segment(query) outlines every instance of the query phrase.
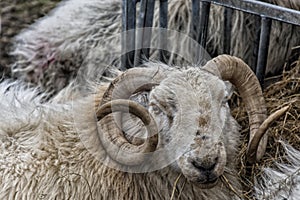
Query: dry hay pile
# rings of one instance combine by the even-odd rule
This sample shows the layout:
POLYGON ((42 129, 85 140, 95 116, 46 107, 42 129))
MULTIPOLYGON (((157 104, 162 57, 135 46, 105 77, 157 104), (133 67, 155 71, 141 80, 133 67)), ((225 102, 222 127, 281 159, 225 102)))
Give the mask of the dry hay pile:
POLYGON ((60 0, 17 0, 19 1, 13 0, 1 0, 0 3, 1 10, 0 17, 0 24, 1 28, 0 29, 0 75, 5 74, 3 75, 9 76, 9 65, 12 61, 11 62, 11 57, 6 53, 11 51, 12 45, 12 41, 13 37, 19 33, 22 29, 26 28, 31 24, 37 19, 41 17, 46 15, 48 11, 52 9, 60 0))
MULTIPOLYGON (((252 199, 252 193, 254 178, 260 174, 262 168, 273 166, 275 160, 279 162, 285 161, 284 156, 285 152, 279 141, 281 140, 288 143, 300 151, 300 47, 295 48, 297 56, 297 60, 291 61, 286 64, 283 74, 279 77, 275 77, 275 79, 281 79, 267 87, 264 91, 264 95, 266 102, 268 113, 270 114, 285 106, 289 106, 289 109, 286 113, 273 123, 269 129, 269 139, 266 153, 261 162, 258 163, 253 166, 249 166, 245 161, 249 131, 247 114, 245 109, 241 102, 239 96, 237 99, 237 107, 233 109, 232 113, 242 127, 243 143, 241 147, 241 151, 238 160, 240 169, 239 171, 242 181, 245 186, 245 191, 241 192, 236 191, 240 194, 242 193, 243 198, 248 199, 252 199)), ((295 60, 295 54, 293 58, 295 60)))

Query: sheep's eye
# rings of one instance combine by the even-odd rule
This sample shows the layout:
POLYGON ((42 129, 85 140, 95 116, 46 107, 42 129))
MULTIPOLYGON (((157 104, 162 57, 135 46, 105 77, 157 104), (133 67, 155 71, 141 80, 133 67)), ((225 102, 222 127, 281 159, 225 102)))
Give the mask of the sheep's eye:
POLYGON ((152 110, 154 114, 159 114, 163 111, 156 105, 152 105, 151 108, 152 106, 152 110))

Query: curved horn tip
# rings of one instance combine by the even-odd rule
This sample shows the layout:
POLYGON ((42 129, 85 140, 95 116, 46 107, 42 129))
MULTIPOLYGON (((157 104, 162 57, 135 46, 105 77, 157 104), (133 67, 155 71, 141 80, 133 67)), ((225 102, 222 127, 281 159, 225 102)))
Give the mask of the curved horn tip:
POLYGON ((275 121, 285 113, 289 110, 290 106, 289 105, 284 107, 283 107, 280 109, 271 114, 260 126, 252 139, 248 147, 247 154, 247 162, 251 163, 249 164, 254 164, 254 163, 259 161, 263 156, 265 152, 265 148, 267 140, 267 135, 264 135, 267 133, 267 129, 271 126, 271 124, 275 121), (263 147, 260 146, 263 145, 263 147))

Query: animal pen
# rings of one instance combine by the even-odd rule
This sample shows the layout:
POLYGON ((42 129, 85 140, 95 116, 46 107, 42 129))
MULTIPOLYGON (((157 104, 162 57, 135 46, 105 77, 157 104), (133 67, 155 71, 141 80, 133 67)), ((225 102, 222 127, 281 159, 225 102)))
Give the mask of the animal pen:
MULTIPOLYGON (((286 113, 274 122, 268 130, 269 140, 266 153, 260 162, 251 165, 246 162, 249 133, 249 123, 245 106, 239 94, 235 93, 229 103, 232 115, 241 127, 241 142, 238 146, 238 156, 234 159, 240 181, 243 186, 243 191, 235 187, 225 180, 225 187, 242 199, 269 199, 273 196, 272 192, 280 190, 287 193, 295 189, 294 184, 300 184, 300 159, 296 157, 296 164, 287 170, 287 178, 275 183, 268 182, 264 187, 271 190, 266 192, 266 196, 256 191, 256 178, 261 176, 267 179, 263 171, 269 167, 275 170, 279 163, 290 166, 289 156, 285 148, 287 144, 295 148, 295 152, 300 149, 300 40, 293 52, 285 66, 282 65, 282 72, 271 86, 264 86, 264 96, 268 113, 272 113, 284 107, 289 107, 286 113), (272 190, 275 187, 280 188, 272 190)), ((232 54, 234 47, 231 42, 235 39, 232 34, 235 32, 233 19, 237 11, 249 14, 259 20, 255 20, 255 47, 252 53, 256 59, 252 67, 262 85, 266 85, 265 73, 271 48, 270 35, 272 31, 272 24, 277 25, 278 21, 299 27, 300 23, 300 11, 274 5, 254 0, 187 0, 182 2, 189 6, 187 10, 191 15, 191 25, 183 28, 190 37, 209 52, 209 29, 211 20, 215 17, 212 7, 217 6, 222 8, 222 14, 224 20, 220 22, 223 29, 216 34, 222 35, 218 53, 232 54)), ((168 16, 171 4, 178 0, 122 0, 122 13, 121 12, 121 0, 117 8, 112 10, 120 15, 110 17, 121 23, 121 14, 122 14, 122 27, 123 33, 120 41, 122 50, 120 60, 115 61, 122 71, 141 65, 140 61, 145 58, 152 58, 153 49, 159 61, 168 63, 170 59, 169 52, 162 48, 154 49, 150 42, 157 39, 159 47, 165 46, 168 42, 166 33, 162 32, 157 35, 150 31, 152 27, 158 26, 163 29, 170 29, 175 28, 170 26, 168 16), (149 26, 150 29, 142 29, 149 26)), ((64 65, 74 67, 68 70, 72 73, 77 70, 76 65, 87 55, 79 53, 86 51, 95 53, 95 57, 99 58, 99 52, 92 48, 85 48, 68 52, 63 47, 57 52, 58 57, 54 57, 39 73, 46 74, 49 66, 51 74, 60 74, 58 65, 54 62, 60 63, 61 56, 64 65), (69 60, 63 57, 67 53, 71 55, 69 60)), ((37 31, 56 23, 47 23, 44 27, 39 26, 31 27, 39 37, 46 38, 49 46, 54 44, 47 40, 49 36, 37 31)), ((47 58, 47 54, 38 48, 28 48, 39 56, 37 60, 47 58)), ((101 13, 98 9, 92 16, 97 19, 92 22, 99 21, 98 17, 101 13)), ((61 35, 58 28, 53 28, 55 38, 61 35)), ((59 90, 62 88, 55 87, 55 82, 45 86, 59 90)), ((41 76, 40 81, 35 84, 41 87, 41 82, 46 80, 45 76, 41 76)), ((40 66, 32 64, 33 71, 29 71, 29 75, 40 66)), ((103 66, 99 60, 91 60, 96 62, 96 67, 103 66)), ((91 14, 80 7, 79 13, 87 12, 89 18, 91 14)), ((67 185, 62 181, 62 186, 74 184, 70 178, 67 185)), ((91 44, 80 43, 80 47, 89 47, 91 44)), ((97 32, 100 28, 95 25, 92 32, 97 32)), ((176 181, 172 193, 177 193, 176 181)), ((43 192, 40 198, 46 198, 47 193, 43 192)), ((40 41, 33 37, 29 37, 30 41, 40 41)), ((53 46, 54 50, 58 49, 56 42, 53 46)), ((81 16, 71 21, 80 21, 81 16)), ((86 2, 88 8, 95 8, 86 2)), ((86 20, 79 27, 85 27, 86 20)), ((31 60, 24 62, 26 67, 31 60)), ((67 19, 65 25, 71 24, 67 19)), ((86 35, 78 33, 85 39, 86 35)), ((66 40, 69 46, 71 44, 70 40, 66 40)), ((93 181, 97 181, 95 177, 91 176, 93 181)), ((95 46, 99 49, 103 49, 102 46, 95 46)), ((96 6, 100 1, 94 1, 96 6)), ((81 104, 85 106, 94 106, 87 104, 81 104)), ((104 58, 108 56, 102 52, 104 58)), ((66 84, 71 82, 68 78, 66 84)), ((114 52, 106 47, 108 51, 114 52)), ((82 66, 88 68, 87 64, 82 66)), ((91 187, 90 192, 95 189, 91 187)), ((30 36, 35 35, 30 32, 30 36)), ((71 76, 67 72, 66 76, 71 76)), ((112 47, 117 46, 113 43, 112 47)), ((181 191, 178 191, 180 197, 181 191)), ((119 46, 115 47, 119 50, 119 46)), ((65 180, 64 176, 61 180, 65 180)))
MULTIPOLYGON (((256 65, 253 70, 262 86, 264 86, 267 61, 269 48, 270 36, 272 21, 278 21, 292 25, 300 26, 300 11, 287 8, 259 1, 247 0, 192 0, 192 25, 189 31, 191 37, 199 43, 203 48, 207 49, 207 37, 209 22, 210 8, 212 4, 218 5, 224 7, 223 53, 230 54, 231 47, 230 43, 231 39, 232 20, 233 12, 240 11, 252 14, 260 19, 256 21, 256 34, 254 55, 256 60, 256 65)), ((253 181, 256 176, 260 174, 262 168, 273 166, 274 160, 280 160, 285 152, 279 141, 286 141, 298 149, 300 149, 300 116, 299 112, 300 108, 300 61, 299 57, 300 53, 300 46, 296 46, 295 58, 283 68, 283 72, 280 76, 280 80, 271 86, 265 88, 264 95, 266 99, 268 111, 271 113, 289 104, 290 108, 286 115, 277 120, 269 129, 270 137, 267 149, 267 154, 261 163, 249 167, 244 163, 247 146, 245 141, 241 146, 241 151, 238 159, 240 159, 240 175, 246 177, 242 182, 249 189, 243 193, 243 198, 252 199, 251 194, 253 190, 253 181), (291 70, 285 70, 285 67, 291 67, 291 70)), ((159 27, 168 29, 168 0, 162 0, 158 1, 152 0, 123 0, 122 30, 126 31, 138 28, 149 27, 153 26, 154 9, 155 3, 159 3, 159 27), (140 3, 140 9, 136 6, 140 3), (139 14, 136 9, 139 9, 139 14)), ((141 32, 137 31, 132 34, 124 34, 122 38, 122 52, 127 52, 122 55, 121 64, 121 69, 125 70, 136 66, 140 64, 138 58, 144 57, 149 58, 150 52, 149 46, 151 42, 151 32, 141 32), (137 49, 134 51, 127 51, 131 49, 137 49)), ((233 103, 235 107, 232 112, 235 117, 242 126, 242 132, 246 141, 248 129, 247 114, 245 109, 239 105, 243 105, 238 97, 237 102, 233 103)), ((168 52, 159 49, 159 58, 162 62, 166 62, 168 52)), ((161 45, 166 45, 166 34, 159 34, 161 45)), ((282 182, 280 187, 289 187, 289 183, 282 182)), ((299 175, 298 169, 295 173, 299 175)))
MULTIPOLYGON (((257 29, 255 49, 253 53, 256 59, 256 65, 254 70, 259 81, 263 86, 266 68, 272 21, 275 20, 294 25, 300 26, 300 11, 294 10, 271 4, 258 1, 248 0, 192 0, 192 24, 190 32, 190 36, 200 44, 205 50, 207 42, 207 35, 209 23, 210 6, 213 4, 219 5, 225 7, 224 13, 223 48, 223 53, 230 54, 230 47, 232 23, 232 15, 234 10, 240 11, 256 15, 260 17, 260 21, 256 23, 257 29)), ((123 0, 123 6, 122 27, 123 31, 133 30, 139 28, 152 27, 154 14, 155 0, 123 0), (136 15, 138 1, 140 4, 140 12, 138 18, 136 15)), ((142 48, 150 46, 151 35, 151 31, 144 29, 147 31, 138 31, 135 36, 134 32, 129 32, 132 34, 124 34, 122 40, 122 52, 126 52, 122 58, 121 69, 125 69, 137 66, 139 58, 143 56, 149 59, 149 48, 142 48), (133 49, 137 50, 129 52, 127 51, 133 49)), ((168 0, 159 0, 159 27, 166 29, 168 25, 168 0)), ((166 45, 166 34, 160 34, 160 39, 161 45, 166 45)), ((165 62, 166 56, 166 52, 164 50, 160 50, 160 60, 165 62)))

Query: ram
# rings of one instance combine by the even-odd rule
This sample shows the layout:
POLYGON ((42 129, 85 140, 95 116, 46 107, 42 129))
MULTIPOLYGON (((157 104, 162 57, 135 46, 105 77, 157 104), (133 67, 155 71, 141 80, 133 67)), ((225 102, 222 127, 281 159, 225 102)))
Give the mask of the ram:
POLYGON ((230 113, 230 109, 227 103, 231 91, 229 81, 235 86, 242 96, 249 115, 250 137, 248 156, 248 162, 254 162, 263 156, 267 139, 264 135, 266 114, 265 103, 259 83, 252 71, 243 61, 235 57, 221 55, 210 61, 202 68, 196 67, 183 70, 157 63, 147 63, 143 68, 135 68, 122 72, 111 81, 97 86, 92 94, 86 97, 76 96, 72 91, 72 84, 63 90, 54 99, 40 104, 42 96, 38 96, 34 89, 26 89, 18 83, 3 82, 0 86, 1 93, 0 134, 1 139, 0 158, 0 199, 156 199, 238 199, 242 188, 237 171, 237 155, 239 151, 240 139, 239 126, 230 113), (256 143, 262 138, 261 144, 256 143))
MULTIPOLYGON (((104 1, 90 0, 83 1, 77 0, 65 1, 47 16, 43 18, 25 30, 16 37, 15 46, 12 53, 16 58, 16 62, 12 65, 12 70, 15 77, 21 78, 40 86, 46 91, 51 93, 55 93, 67 85, 76 75, 79 68, 97 68, 100 75, 106 66, 111 64, 115 65, 119 64, 118 60, 121 54, 121 44, 119 35, 121 32, 121 0, 102 0, 104 1)), ((290 54, 291 48, 300 44, 299 37, 299 29, 285 24, 274 22, 272 28, 267 73, 273 73, 281 69, 284 63, 290 54)), ((256 35, 256 31, 255 24, 257 20, 252 16, 244 14, 240 12, 235 12, 233 16, 233 23, 232 38, 236 38, 231 43, 232 50, 231 54, 239 57, 246 61, 251 67, 254 67, 254 39, 256 35)), ((192 18, 191 11, 192 7, 191 0, 171 0, 169 3, 168 29, 175 30, 187 34, 190 29, 192 18)), ((223 48, 222 42, 223 24, 223 8, 216 6, 212 6, 211 11, 208 38, 208 48, 210 53, 215 55, 220 54, 223 48)), ((295 0, 283 1, 278 0, 274 1, 268 0, 270 2, 298 10, 300 9, 299 1, 295 0)), ((175 49, 182 48, 182 52, 187 52, 192 55, 194 49, 190 50, 182 47, 186 43, 182 41, 174 43, 172 39, 169 45, 172 45, 171 49, 175 49)), ((156 9, 154 26, 158 27, 158 10, 156 9)))

